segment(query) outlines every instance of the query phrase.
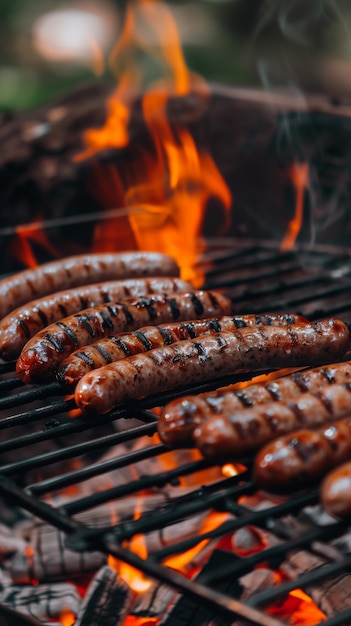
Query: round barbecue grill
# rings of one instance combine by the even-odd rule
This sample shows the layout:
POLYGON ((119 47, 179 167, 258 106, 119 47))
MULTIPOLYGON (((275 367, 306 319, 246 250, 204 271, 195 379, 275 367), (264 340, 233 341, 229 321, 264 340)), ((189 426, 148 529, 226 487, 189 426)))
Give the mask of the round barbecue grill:
MULTIPOLYGON (((170 468, 162 462, 171 453, 153 437, 157 429, 157 407, 184 393, 206 391, 251 377, 234 375, 199 386, 162 394, 132 403, 99 418, 99 423, 74 415, 74 402, 57 383, 26 387, 17 379, 12 363, 0 365, 2 394, 0 400, 2 438, 1 443, 0 492, 5 502, 20 511, 31 514, 59 533, 65 548, 75 551, 84 560, 84 555, 98 552, 104 560, 109 555, 138 569, 146 576, 178 592, 174 606, 162 619, 162 624, 210 624, 216 615, 222 624, 242 623, 275 626, 285 623, 269 612, 268 608, 285 599, 290 591, 300 588, 314 597, 322 586, 341 578, 348 584, 351 555, 346 547, 349 530, 346 522, 316 521, 319 491, 310 489, 284 498, 269 498, 259 492, 250 475, 250 460, 245 460, 240 472, 227 477, 216 472, 210 462, 194 457, 183 451, 174 455, 176 462, 170 468), (239 579, 262 566, 275 570, 300 551, 311 556, 311 566, 291 579, 287 577, 243 599, 239 579), (274 537, 274 542, 257 551, 240 556, 222 548, 224 539, 251 528, 274 537), (205 542, 214 547, 208 562, 195 576, 189 577, 168 565, 170 559, 205 542), (94 523, 94 510, 106 504, 115 503, 116 511, 123 510, 123 503, 131 498, 143 497, 146 492, 161 495, 156 504, 137 515, 130 513, 94 523), (189 521, 212 511, 228 515, 216 528, 184 531, 170 542, 161 540, 167 530, 171 531, 179 523, 189 521), (159 536, 156 546, 144 559, 134 551, 132 541, 136 536, 150 537, 159 536), (112 471, 130 472, 130 479, 122 484, 102 483, 102 477, 112 471), (92 483, 91 490, 60 501, 55 497, 69 488, 92 483), (264 507, 250 506, 262 499, 264 507), (47 449, 51 441, 57 444, 47 449), (95 479, 101 479, 96 489, 95 479), (205 477, 212 471, 210 481, 205 477)), ((281 252, 274 242, 225 240, 213 242, 199 263, 206 272, 205 288, 218 288, 231 297, 237 313, 272 311, 301 313, 313 320, 335 314, 348 323, 351 318, 351 302, 348 296, 351 285, 351 250, 327 247, 305 247, 289 252, 281 252)), ((351 608, 344 605, 336 613, 331 610, 323 624, 335 626, 351 622, 351 608)), ((50 565, 44 559, 40 568, 44 579, 50 575, 50 565)))

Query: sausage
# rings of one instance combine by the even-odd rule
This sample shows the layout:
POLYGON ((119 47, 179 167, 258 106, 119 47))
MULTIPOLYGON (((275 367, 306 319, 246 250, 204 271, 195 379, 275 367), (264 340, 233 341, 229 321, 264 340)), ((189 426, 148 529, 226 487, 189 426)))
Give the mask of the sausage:
POLYGON ((16 372, 20 379, 27 383, 52 380, 60 363, 72 352, 80 347, 88 345, 100 338, 114 335, 118 333, 136 329, 147 324, 155 325, 162 322, 191 319, 197 317, 211 317, 219 313, 224 314, 230 312, 232 307, 231 300, 217 292, 199 290, 170 294, 158 294, 137 298, 127 298, 122 301, 86 309, 48 326, 30 339, 24 347, 17 361, 16 372))
POLYGON ((332 470, 323 480, 320 490, 320 499, 323 509, 333 517, 340 519, 350 518, 351 514, 351 462, 349 461, 332 470))
POLYGON ((253 468, 253 475, 258 485, 268 490, 281 491, 302 488, 320 479, 332 468, 337 466, 351 458, 351 417, 349 417, 328 424, 315 431, 308 429, 301 429, 290 434, 276 439, 264 446, 256 455, 253 468))
POLYGON ((69 290, 61 291, 55 293, 30 302, 18 308, 0 320, 0 355, 5 361, 17 358, 27 341, 42 329, 54 322, 87 308, 133 296, 144 296, 148 294, 177 292, 192 288, 190 284, 178 278, 170 277, 150 277, 148 278, 137 278, 105 282, 77 287, 69 290))
POLYGON ((351 391, 351 383, 343 385, 333 385, 320 390, 315 393, 307 392, 288 402, 274 402, 230 414, 220 414, 207 420, 195 428, 193 435, 194 442, 205 458, 213 460, 246 455, 256 452, 259 448, 275 438, 302 428, 316 428, 328 422, 346 417, 350 413, 351 391))
POLYGON ((163 345, 168 345, 177 341, 198 337, 203 334, 207 334, 222 331, 234 330, 238 328, 250 327, 262 325, 286 325, 290 323, 295 323, 297 319, 302 323, 306 323, 307 319, 297 315, 268 314, 262 315, 252 315, 228 316, 203 320, 194 320, 190 322, 178 322, 152 327, 144 327, 134 332, 103 339, 83 348, 73 352, 68 358, 63 361, 58 371, 58 379, 64 386, 75 386, 80 379, 88 372, 125 357, 150 350, 163 345))
POLYGON ((239 390, 229 387, 224 390, 199 395, 187 396, 169 402, 163 409, 159 418, 158 429, 160 437, 163 443, 171 447, 187 447, 193 445, 192 435, 195 428, 207 419, 219 414, 230 415, 237 411, 274 401, 287 401, 306 391, 314 391, 330 385, 351 382, 351 361, 347 361, 300 371, 268 382, 253 384, 239 390))
POLYGON ((282 327, 269 327, 245 328, 230 332, 221 332, 210 335, 204 335, 196 339, 182 341, 112 363, 87 374, 76 384, 75 399, 78 407, 91 412, 104 413, 129 400, 172 389, 184 385, 212 380, 235 371, 268 368, 293 364, 335 357, 335 352, 343 353, 349 345, 349 333, 347 325, 337 319, 331 319, 309 324, 282 327))
POLYGON ((179 269, 177 264, 171 256, 154 252, 138 252, 129 252, 89 254, 74 256, 40 265, 33 269, 28 269, 17 273, 0 281, 0 318, 29 301, 60 290, 100 281, 138 277, 153 276, 179 276, 179 269))

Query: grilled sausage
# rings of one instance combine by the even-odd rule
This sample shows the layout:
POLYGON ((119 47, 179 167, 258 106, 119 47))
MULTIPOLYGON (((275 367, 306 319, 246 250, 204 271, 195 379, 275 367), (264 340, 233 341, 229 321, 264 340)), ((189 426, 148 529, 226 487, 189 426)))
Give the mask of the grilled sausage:
POLYGON ((179 269, 174 259, 167 255, 159 253, 141 252, 123 252, 119 253, 111 253, 89 254, 70 257, 41 265, 35 268, 22 271, 0 281, 0 319, 21 305, 32 300, 56 291, 99 281, 150 276, 179 276, 179 269))
POLYGON ((207 420, 195 428, 193 435, 195 444, 200 450, 204 457, 211 459, 231 458, 237 455, 245 455, 255 452, 262 446, 275 438, 302 428, 316 428, 328 422, 345 417, 350 413, 351 391, 351 383, 344 385, 335 385, 322 389, 315 393, 307 392, 288 402, 280 402, 270 403, 228 415, 221 414, 207 420))
POLYGON ((297 315, 268 314, 261 315, 245 315, 216 318, 201 320, 195 320, 186 323, 182 322, 172 323, 159 326, 141 328, 136 332, 125 334, 103 339, 72 353, 61 365, 58 371, 58 379, 64 386, 75 386, 80 379, 87 373, 92 370, 131 355, 147 351, 163 345, 168 345, 177 341, 198 337, 203 334, 207 334, 222 331, 234 330, 238 328, 250 327, 262 325, 286 325, 294 322, 307 323, 307 319, 297 315))
POLYGON ((297 489, 308 485, 323 477, 328 471, 351 458, 351 416, 326 425, 315 431, 308 429, 301 429, 283 437, 274 440, 262 448, 255 457, 253 473, 255 479, 259 486, 269 490, 278 491, 297 489))
POLYGON ((306 391, 317 391, 321 388, 334 384, 339 384, 351 382, 351 361, 307 369, 267 382, 250 385, 243 389, 229 389, 200 395, 186 396, 172 401, 165 406, 159 418, 158 429, 161 440, 170 447, 185 447, 193 445, 192 435, 195 428, 209 418, 219 414, 226 415, 231 415, 244 409, 274 401, 287 401, 306 391))
POLYGON ((289 365, 309 361, 317 361, 335 357, 335 352, 343 353, 349 345, 349 332, 347 326, 339 320, 331 319, 317 323, 282 327, 267 327, 249 328, 203 336, 197 339, 178 342, 172 345, 154 349, 147 353, 129 357, 93 371, 85 375, 77 385, 75 395, 76 402, 79 407, 92 412, 105 413, 116 406, 128 400, 175 388, 187 384, 207 381, 237 371, 266 368, 289 365))
POLYGON ((27 341, 42 329, 54 322, 87 308, 133 296, 144 296, 148 294, 177 292, 192 288, 190 284, 178 278, 170 277, 151 277, 147 278, 137 278, 106 282, 78 287, 73 289, 58 292, 33 301, 18 308, 0 321, 0 355, 5 361, 17 358, 27 341))
POLYGON ((129 330, 134 330, 146 324, 156 324, 169 321, 184 320, 200 317, 211 317, 219 313, 223 314, 231 312, 232 304, 229 299, 217 292, 200 290, 195 291, 176 293, 171 295, 159 294, 137 298, 128 298, 118 303, 112 303, 87 309, 76 314, 65 318, 47 327, 35 335, 24 347, 18 359, 16 369, 19 378, 25 382, 36 382, 53 379, 60 363, 72 352, 78 348, 89 344, 100 338, 114 335, 129 330))
POLYGON ((323 480, 320 490, 320 498, 323 508, 332 516, 338 519, 351 518, 351 462, 349 461, 332 470, 323 480))

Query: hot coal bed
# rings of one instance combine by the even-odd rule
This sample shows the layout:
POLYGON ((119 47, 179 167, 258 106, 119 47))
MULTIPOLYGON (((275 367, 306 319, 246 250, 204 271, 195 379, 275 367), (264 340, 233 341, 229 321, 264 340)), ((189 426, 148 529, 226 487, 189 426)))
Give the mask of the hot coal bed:
MULTIPOLYGON (((231 476, 185 450, 172 452, 152 439, 157 425, 157 407, 186 392, 211 390, 230 382, 245 380, 246 376, 232 376, 195 388, 182 389, 136 402, 94 420, 74 416, 74 402, 56 383, 25 387, 15 377, 12 364, 1 365, 1 443, 0 490, 6 525, 1 528, 4 581, 1 598, 17 610, 41 596, 47 605, 73 607, 80 603, 78 624, 122 623, 127 613, 163 624, 261 624, 272 626, 285 623, 301 601, 290 593, 297 589, 307 594, 324 613, 327 626, 351 623, 351 609, 348 600, 351 534, 347 522, 334 522, 319 507, 317 489, 302 491, 286 497, 275 497, 259 490, 250 477, 250 459, 243 459, 240 473, 231 476), (109 565, 112 559, 142 571, 147 590, 132 602, 132 592, 109 565), (78 601, 75 586, 87 579, 94 588, 78 601), (176 567, 176 557, 194 550, 186 566, 176 567), (206 526, 205 519, 214 514, 219 516, 214 526, 206 526), (144 552, 137 549, 141 536, 144 552)), ((232 241, 210 249, 202 260, 207 269, 205 286, 223 289, 234 301, 238 313, 266 311, 298 311, 313 319, 335 314, 346 321, 350 320, 351 252, 321 249, 280 252, 274 244, 232 241)))
MULTIPOLYGON (((351 623, 349 595, 351 558, 351 532, 347 523, 333 520, 320 509, 317 488, 277 497, 259 490, 251 477, 251 458, 235 459, 236 466, 218 467, 189 450, 170 451, 156 440, 158 408, 183 393, 208 391, 230 383, 248 380, 251 376, 235 375, 134 402, 96 419, 76 416, 74 400, 57 384, 25 386, 16 378, 13 363, 1 364, 0 485, 3 515, 0 539, 2 558, 0 603, 12 607, 16 616, 6 616, 10 623, 18 623, 18 610, 44 616, 34 623, 67 623, 73 614, 78 626, 148 623, 194 626, 308 624, 342 625, 351 623), (139 582, 139 593, 124 581, 124 565, 139 582)), ((202 111, 196 95, 169 104, 169 118, 189 126, 198 143, 208 144, 234 196, 233 221, 221 239, 209 239, 197 267, 205 276, 204 287, 219 289, 232 299, 236 313, 298 312, 313 320, 334 315, 351 324, 351 250, 347 248, 349 237, 349 107, 316 98, 307 113, 285 95, 273 100, 262 94, 216 90, 202 111), (312 195, 305 193, 305 210, 297 243, 284 251, 280 245, 296 207, 296 190, 291 179, 291 164, 307 159, 318 183, 312 195), (281 141, 287 120, 294 141, 281 141)), ((86 184, 92 172, 92 160, 76 164, 72 158, 85 126, 97 124, 109 87, 88 87, 40 111, 3 123, 2 191, 5 220, 1 235, 4 274, 21 268, 16 254, 28 235, 37 256, 44 262, 53 254, 33 223, 38 207, 51 206, 51 215, 40 213, 53 248, 63 255, 77 253, 77 241, 89 252, 95 222, 109 217, 110 206, 101 206, 86 184), (79 207, 79 214, 71 219, 72 206, 79 207)), ((100 161, 107 172, 110 162, 122 163, 146 134, 136 105, 131 145, 116 156, 106 151, 100 161)), ((212 233, 219 207, 214 203, 203 222, 204 235, 212 233)))

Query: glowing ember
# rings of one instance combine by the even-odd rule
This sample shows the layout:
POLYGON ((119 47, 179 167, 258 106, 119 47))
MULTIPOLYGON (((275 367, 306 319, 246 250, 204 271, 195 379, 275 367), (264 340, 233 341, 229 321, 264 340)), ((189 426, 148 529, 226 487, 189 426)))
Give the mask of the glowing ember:
POLYGON ((229 478, 237 475, 246 470, 245 466, 238 464, 226 463, 228 464, 223 465, 221 469, 223 476, 225 476, 229 478))
POLYGON ((64 626, 72 626, 75 624, 76 620, 76 616, 71 611, 67 610, 60 612, 60 623, 64 626))
POLYGON ((294 186, 296 194, 295 217, 290 221, 288 229, 283 239, 281 246, 282 251, 292 250, 302 225, 304 205, 304 197, 305 191, 308 187, 309 183, 309 168, 308 163, 294 163, 291 168, 290 173, 292 182, 294 186))
POLYGON ((270 614, 286 620, 289 625, 296 626, 312 626, 320 624, 328 618, 318 607, 311 598, 300 589, 296 589, 288 594, 287 599, 281 603, 276 605, 268 610, 270 614))
MULTIPOLYGON (((142 108, 145 121, 154 146, 152 154, 146 150, 133 150, 133 154, 123 172, 115 171, 113 178, 113 186, 116 191, 114 206, 127 207, 130 225, 136 246, 140 249, 163 251, 174 256, 180 264, 182 277, 193 282, 196 287, 204 281, 195 268, 196 260, 204 248, 201 229, 209 198, 217 198, 224 210, 224 221, 227 226, 232 201, 231 193, 211 157, 206 151, 198 149, 191 134, 186 128, 176 127, 169 122, 167 109, 170 98, 181 98, 194 93, 207 100, 208 90, 203 80, 189 72, 183 55, 175 22, 169 9, 161 2, 146 0, 138 0, 127 8, 123 31, 111 55, 110 62, 118 80, 118 86, 107 102, 107 117, 103 128, 89 130, 84 134, 85 150, 76 156, 77 161, 91 156, 104 149, 121 149, 129 145, 128 127, 135 94, 143 90, 142 108), (141 73, 141 68, 152 68, 160 75, 155 83, 141 73)), ((111 224, 99 225, 99 238, 103 239, 101 231, 111 240, 111 224)), ((110 171, 105 182, 112 178, 110 171)))

